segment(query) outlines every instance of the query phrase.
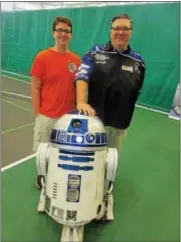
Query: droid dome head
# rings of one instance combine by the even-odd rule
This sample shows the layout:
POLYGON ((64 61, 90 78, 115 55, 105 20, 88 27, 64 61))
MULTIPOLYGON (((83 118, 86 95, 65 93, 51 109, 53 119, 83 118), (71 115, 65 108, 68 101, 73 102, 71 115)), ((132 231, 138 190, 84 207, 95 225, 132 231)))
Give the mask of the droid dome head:
POLYGON ((73 110, 73 111, 64 115, 60 118, 57 121, 54 125, 51 134, 50 143, 51 141, 52 146, 59 148, 74 149, 95 150, 99 150, 104 149, 107 145, 107 134, 106 132, 103 124, 98 117, 94 116, 88 116, 81 113, 77 110, 73 110))

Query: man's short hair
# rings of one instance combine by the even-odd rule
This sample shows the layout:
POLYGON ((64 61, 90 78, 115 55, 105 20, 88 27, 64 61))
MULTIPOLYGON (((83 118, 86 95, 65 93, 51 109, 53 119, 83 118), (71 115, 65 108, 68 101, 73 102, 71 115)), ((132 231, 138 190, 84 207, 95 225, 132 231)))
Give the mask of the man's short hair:
POLYGON ((65 17, 59 16, 58 18, 57 16, 53 23, 53 31, 57 30, 56 29, 56 26, 60 23, 66 23, 71 29, 71 34, 72 32, 72 24, 71 20, 65 17))
POLYGON ((111 23, 111 27, 113 23, 113 22, 117 20, 118 19, 125 19, 129 20, 131 25, 131 30, 133 28, 133 24, 132 20, 129 16, 128 14, 120 14, 122 15, 117 15, 112 18, 111 23))

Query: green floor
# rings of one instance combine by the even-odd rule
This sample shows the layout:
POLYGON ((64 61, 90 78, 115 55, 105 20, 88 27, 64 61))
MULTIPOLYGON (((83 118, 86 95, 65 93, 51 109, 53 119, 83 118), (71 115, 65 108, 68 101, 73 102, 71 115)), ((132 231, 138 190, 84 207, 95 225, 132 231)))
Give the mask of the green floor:
MULTIPOLYGON (((96 242, 100 241, 105 242, 115 241, 120 242, 129 242, 133 241, 142 242, 156 242, 168 241, 173 242, 180 241, 179 228, 179 206, 180 177, 179 154, 179 122, 169 119, 164 115, 147 111, 141 109, 137 109, 130 129, 122 151, 120 166, 117 174, 115 188, 115 218, 114 222, 108 225, 98 226, 91 223, 85 227, 84 242, 96 242)), ((35 169, 35 162, 33 159, 27 162, 3 172, 2 177, 2 241, 21 241, 25 242, 34 241, 60 241, 61 226, 53 221, 48 216, 36 213, 36 210, 39 194, 34 185, 36 176, 35 169)))

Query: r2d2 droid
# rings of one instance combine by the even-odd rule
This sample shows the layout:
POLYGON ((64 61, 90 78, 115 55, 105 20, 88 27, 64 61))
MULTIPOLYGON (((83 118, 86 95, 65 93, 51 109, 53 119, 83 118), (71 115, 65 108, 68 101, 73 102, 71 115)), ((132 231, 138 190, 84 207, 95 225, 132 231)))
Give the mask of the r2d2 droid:
POLYGON ((44 177, 42 180, 42 188, 40 196, 40 200, 38 206, 38 211, 44 211, 57 222, 63 225, 61 241, 83 241, 83 237, 84 225, 94 220, 105 220, 109 221, 114 219, 113 210, 113 199, 112 190, 117 168, 117 150, 113 148, 107 148, 108 141, 106 132, 102 123, 98 118, 84 115, 75 110, 71 113, 62 116, 55 124, 52 130, 50 141, 49 143, 40 143, 37 154, 37 165, 38 173, 44 177))

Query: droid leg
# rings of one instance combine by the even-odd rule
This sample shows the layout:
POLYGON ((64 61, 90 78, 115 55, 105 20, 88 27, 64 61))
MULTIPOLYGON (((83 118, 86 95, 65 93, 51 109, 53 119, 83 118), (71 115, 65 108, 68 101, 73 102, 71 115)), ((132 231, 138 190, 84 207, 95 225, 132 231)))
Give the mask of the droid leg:
POLYGON ((113 185, 115 178, 116 175, 118 158, 117 151, 115 148, 109 148, 108 151, 107 156, 106 173, 106 177, 104 187, 104 198, 102 206, 102 210, 96 219, 98 223, 99 222, 104 222, 114 220, 113 205, 113 195, 112 193, 113 189, 113 185))
POLYGON ((49 144, 47 143, 40 143, 38 149, 36 157, 36 164, 38 176, 40 176, 41 180, 41 187, 40 198, 39 203, 37 209, 38 212, 44 212, 45 210, 45 200, 46 196, 45 192, 46 184, 46 178, 48 163, 48 158, 49 144))
POLYGON ((113 195, 113 186, 116 175, 117 168, 118 162, 118 156, 117 149, 115 148, 110 148, 108 149, 107 158, 107 167, 105 185, 105 214, 106 220, 111 221, 109 220, 114 220, 113 203, 114 202, 113 195))
POLYGON ((83 242, 84 226, 72 227, 65 225, 63 227, 61 239, 60 241, 63 242, 83 242))
POLYGON ((112 192, 113 188, 113 184, 114 183, 110 182, 110 186, 109 191, 108 189, 105 195, 105 210, 104 219, 109 220, 107 221, 114 220, 113 205, 113 196, 112 192))

